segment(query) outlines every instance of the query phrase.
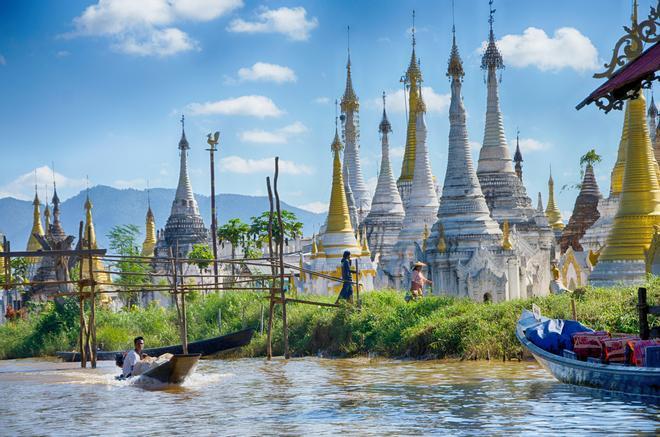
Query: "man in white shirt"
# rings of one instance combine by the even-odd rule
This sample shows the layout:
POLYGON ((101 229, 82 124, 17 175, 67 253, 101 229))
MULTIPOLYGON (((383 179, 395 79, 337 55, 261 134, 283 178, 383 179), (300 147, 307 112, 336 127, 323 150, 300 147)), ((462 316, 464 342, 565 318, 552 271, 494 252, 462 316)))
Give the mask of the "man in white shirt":
POLYGON ((122 377, 126 378, 130 377, 133 371, 133 368, 137 362, 139 362, 142 358, 142 350, 144 345, 144 341, 143 337, 139 336, 134 339, 134 343, 135 349, 128 352, 124 358, 122 370, 122 377))

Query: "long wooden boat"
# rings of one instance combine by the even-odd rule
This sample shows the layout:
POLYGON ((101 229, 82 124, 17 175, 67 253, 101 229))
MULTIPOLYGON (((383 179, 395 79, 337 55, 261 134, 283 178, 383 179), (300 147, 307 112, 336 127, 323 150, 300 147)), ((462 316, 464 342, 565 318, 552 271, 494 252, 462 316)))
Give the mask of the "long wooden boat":
POLYGON ((193 373, 202 354, 196 353, 198 354, 179 354, 175 355, 168 361, 156 367, 151 369, 136 378, 148 378, 167 384, 182 384, 189 375, 193 373))
MULTIPOLYGON (((247 345, 251 341, 255 329, 249 328, 221 336, 188 343, 188 354, 199 354, 202 356, 212 355, 220 352, 247 345)), ((144 349, 143 352, 150 356, 156 357, 166 353, 177 355, 183 354, 183 349, 182 345, 173 345, 164 347, 144 349)), ((79 352, 71 352, 61 351, 56 353, 57 356, 65 361, 74 362, 78 362, 81 360, 79 352)), ((114 361, 116 356, 123 351, 97 351, 97 360, 110 361, 114 361)))
POLYGON ((550 319, 546 317, 535 318, 532 312, 524 310, 517 324, 516 336, 521 343, 547 371, 560 381, 564 383, 590 387, 610 391, 643 396, 650 398, 655 402, 660 402, 660 368, 652 368, 628 366, 623 365, 586 362, 553 354, 535 345, 525 337, 525 330, 534 327, 550 319))

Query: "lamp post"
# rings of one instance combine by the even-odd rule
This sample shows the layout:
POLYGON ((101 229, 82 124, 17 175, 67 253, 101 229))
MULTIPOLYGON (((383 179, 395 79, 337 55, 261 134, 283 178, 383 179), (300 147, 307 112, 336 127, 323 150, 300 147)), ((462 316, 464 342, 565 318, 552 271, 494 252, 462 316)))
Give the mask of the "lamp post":
POLYGON ((213 259, 214 286, 217 293, 219 287, 218 280, 218 261, 217 244, 217 217, 215 201, 215 176, 214 153, 219 140, 220 133, 217 131, 213 134, 207 134, 207 142, 211 148, 207 149, 210 153, 210 166, 211 188, 211 222, 212 246, 214 261, 213 259))

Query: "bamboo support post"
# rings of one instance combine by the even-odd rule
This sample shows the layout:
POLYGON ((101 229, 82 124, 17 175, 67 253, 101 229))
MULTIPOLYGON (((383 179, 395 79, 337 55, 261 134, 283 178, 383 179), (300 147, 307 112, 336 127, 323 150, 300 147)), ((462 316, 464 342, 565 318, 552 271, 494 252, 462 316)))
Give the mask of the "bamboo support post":
MULTIPOLYGON (((88 257, 90 292, 90 306, 89 327, 91 338, 90 356, 91 360, 91 365, 93 369, 96 368, 97 349, 96 328, 95 312, 96 302, 95 289, 96 289, 93 270, 93 263, 94 259, 91 253, 88 257)), ((91 227, 87 227, 87 245, 89 250, 92 250, 91 231, 91 227)), ((81 257, 81 263, 84 261, 81 257)))
POLYGON ((571 308, 573 320, 577 321, 577 317, 576 304, 574 296, 574 293, 571 293, 571 308))
POLYGON ((290 359, 288 336, 288 327, 286 301, 284 282, 285 270, 284 272, 283 251, 285 230, 283 224, 281 211, 281 207, 278 189, 279 167, 279 157, 275 157, 274 189, 276 204, 279 233, 279 239, 278 243, 279 253, 279 277, 280 292, 282 303, 282 326, 283 330, 284 352, 285 359, 290 359))
POLYGON ((360 291, 360 278, 359 263, 359 259, 355 258, 356 266, 356 303, 359 310, 361 308, 360 291))
MULTIPOLYGON (((272 276, 275 277, 276 273, 275 267, 273 261, 273 247, 272 240, 273 234, 272 229, 274 208, 272 191, 270 181, 270 177, 267 177, 266 179, 270 210, 269 208, 268 236, 269 250, 269 258, 272 276)), ((270 279, 270 290, 269 315, 267 331, 267 360, 272 360, 272 330, 274 311, 275 298, 274 293, 274 279, 270 279)))
MULTIPOLYGON (((79 293, 79 323, 80 327, 79 338, 79 349, 81 357, 81 368, 86 368, 87 357, 85 347, 86 327, 84 309, 84 284, 83 280, 84 272, 84 261, 81 256, 79 260, 79 279, 78 283, 79 293)), ((78 241, 81 248, 83 247, 82 243, 83 239, 83 221, 80 221, 79 226, 78 241)))

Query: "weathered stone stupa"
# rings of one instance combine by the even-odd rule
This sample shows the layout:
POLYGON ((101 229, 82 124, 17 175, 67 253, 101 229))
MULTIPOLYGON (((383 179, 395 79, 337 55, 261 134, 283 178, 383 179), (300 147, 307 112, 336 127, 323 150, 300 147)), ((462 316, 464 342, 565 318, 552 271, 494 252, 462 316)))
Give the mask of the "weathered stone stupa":
POLYGON ((478 301, 487 300, 499 301, 520 296, 519 279, 517 259, 513 251, 502 249, 503 235, 496 221, 492 219, 473 166, 467 134, 465 109, 462 102, 461 90, 464 73, 454 33, 447 75, 451 80, 451 100, 449 112, 450 126, 446 173, 436 222, 427 241, 425 254, 433 284, 433 293, 470 297, 478 301), (513 277, 510 284, 507 277, 509 273, 513 277))
POLYGON ((425 232, 435 223, 439 204, 433 180, 427 145, 427 128, 425 120, 426 107, 422 96, 420 87, 417 101, 416 116, 416 142, 414 174, 408 201, 404 206, 405 210, 405 217, 394 248, 392 258, 382 268, 389 277, 392 284, 397 287, 408 287, 412 265, 422 254, 421 249, 427 236, 425 232))
POLYGON ((381 135, 381 146, 382 150, 381 157, 380 171, 370 211, 364 221, 364 228, 373 260, 380 262, 388 258, 391 254, 401 229, 405 214, 401 198, 396 186, 391 167, 389 156, 389 134, 392 130, 391 125, 387 117, 385 106, 385 93, 383 93, 383 110, 382 119, 379 125, 379 131, 381 135))
POLYGON ((354 197, 354 203, 358 216, 358 223, 353 223, 354 227, 361 222, 362 222, 369 212, 371 203, 371 196, 365 184, 361 167, 360 154, 359 101, 352 84, 350 51, 348 55, 345 91, 340 102, 342 127, 345 146, 343 161, 346 172, 345 176, 347 187, 349 185, 354 197))
MULTIPOLYGON (((410 62, 404 78, 402 80, 408 92, 408 110, 406 140, 401 172, 397 182, 397 186, 403 203, 405 207, 409 199, 413 180, 416 155, 416 126, 419 90, 423 81, 421 72, 415 50, 416 43, 415 34, 415 28, 413 23, 412 34, 412 50, 410 62)), ((414 20, 414 11, 413 13, 413 22, 414 20)))
POLYGON ((628 120, 628 142, 625 155, 625 169, 623 173, 623 181, 618 207, 613 226, 608 236, 606 245, 589 279, 591 284, 599 286, 613 285, 620 282, 631 284, 642 282, 646 274, 646 252, 650 247, 654 232, 654 226, 660 225, 660 186, 657 175, 657 165, 653 153, 648 126, 645 119, 646 103, 641 91, 639 96, 629 101, 628 120))
MULTIPOLYGON (((179 257, 186 257, 195 244, 207 244, 209 233, 205 227, 199 212, 198 206, 194 196, 188 173, 187 160, 187 154, 190 147, 185 135, 184 120, 182 116, 182 135, 178 147, 180 151, 180 171, 178 184, 170 215, 165 226, 164 235, 166 252, 171 248, 173 255, 178 248, 179 257)), ((155 254, 161 257, 168 257, 169 253, 162 253, 155 254)))
POLYGON ((598 204, 602 197, 594 173, 593 168, 591 164, 587 164, 585 170, 579 193, 575 202, 572 214, 567 225, 563 230, 560 240, 560 250, 563 255, 569 247, 578 252, 583 250, 580 241, 587 229, 596 222, 600 215, 598 211, 598 204))
MULTIPOLYGON (((312 271, 341 278, 341 261, 344 251, 350 251, 354 267, 355 262, 359 262, 361 291, 373 289, 373 279, 375 275, 375 270, 368 251, 363 256, 363 249, 357 241, 349 216, 340 157, 340 152, 343 147, 336 128, 331 148, 333 155, 333 173, 329 209, 324 232, 320 237, 320 244, 313 243, 311 258, 308 263, 308 268, 312 271)), ((311 275, 304 283, 305 292, 324 295, 339 294, 342 283, 311 275)))

